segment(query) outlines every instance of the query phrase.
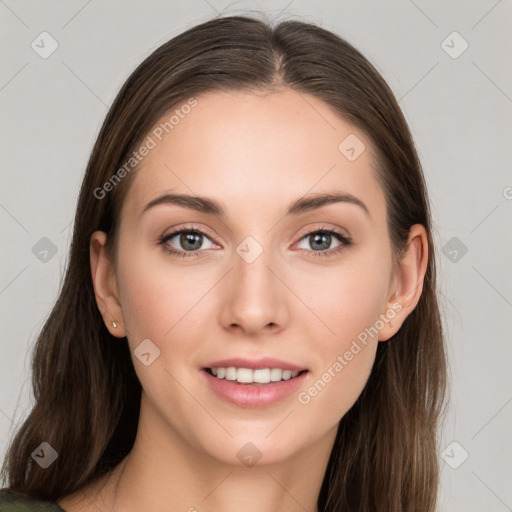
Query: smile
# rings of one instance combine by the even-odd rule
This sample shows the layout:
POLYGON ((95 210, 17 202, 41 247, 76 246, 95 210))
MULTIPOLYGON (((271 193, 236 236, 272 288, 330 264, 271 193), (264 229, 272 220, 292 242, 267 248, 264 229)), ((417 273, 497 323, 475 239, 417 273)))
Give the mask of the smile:
POLYGON ((250 369, 251 368, 221 367, 205 369, 218 379, 225 379, 229 381, 235 381, 241 384, 251 384, 255 383, 260 384, 267 384, 271 382, 278 382, 284 380, 288 380, 297 377, 301 372, 297 371, 285 370, 278 368, 250 369))
POLYGON ((205 368, 200 372, 204 377, 209 390, 224 401, 239 407, 252 408, 262 408, 276 404, 297 393, 304 384, 310 372, 308 370, 298 371, 284 370, 277 368, 252 369, 231 367, 214 367, 212 368, 205 368), (213 370, 218 374, 214 375, 213 370), (223 377, 219 376, 224 373, 223 377))

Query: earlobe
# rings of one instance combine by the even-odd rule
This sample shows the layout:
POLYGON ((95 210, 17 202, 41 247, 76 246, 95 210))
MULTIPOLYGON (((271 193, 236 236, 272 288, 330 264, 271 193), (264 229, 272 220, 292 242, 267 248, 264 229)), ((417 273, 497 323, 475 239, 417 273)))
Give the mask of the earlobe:
POLYGON ((397 263, 394 282, 394 292, 388 301, 387 306, 386 316, 394 315, 379 333, 379 341, 386 341, 394 335, 399 329, 409 314, 414 310, 420 299, 423 289, 424 278, 427 270, 428 260, 428 240, 426 231, 423 225, 419 224, 415 224, 410 228, 407 246, 407 250, 403 257, 397 263))
POLYGON ((115 270, 113 262, 105 246, 107 235, 101 231, 96 231, 91 235, 90 242, 90 259, 91 273, 97 305, 99 310, 110 333, 117 337, 123 337, 126 335, 119 296, 117 288, 115 270))

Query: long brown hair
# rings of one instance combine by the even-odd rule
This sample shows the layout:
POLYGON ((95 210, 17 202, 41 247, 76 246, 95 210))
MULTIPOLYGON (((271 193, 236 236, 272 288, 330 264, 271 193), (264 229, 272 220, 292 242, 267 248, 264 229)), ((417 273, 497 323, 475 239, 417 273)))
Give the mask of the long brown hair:
POLYGON ((137 431, 141 391, 127 343, 121 343, 108 332, 96 303, 90 271, 89 240, 95 230, 106 231, 111 248, 115 248, 120 208, 135 171, 130 172, 106 194, 94 194, 129 160, 158 120, 176 106, 203 92, 232 90, 243 91, 267 90, 283 85, 321 99, 346 120, 363 130, 376 146, 375 174, 385 194, 391 246, 396 257, 404 253, 410 226, 419 223, 426 228, 429 246, 428 265, 419 302, 390 341, 378 343, 375 364, 362 394, 340 422, 318 501, 319 511, 353 511, 434 512, 436 505, 439 478, 438 434, 445 408, 447 364, 437 295, 435 258, 428 196, 421 166, 406 122, 392 92, 378 72, 359 51, 338 36, 313 24, 289 20, 274 24, 247 16, 218 17, 196 26, 163 44, 141 63, 123 85, 107 115, 90 156, 79 197, 68 264, 60 294, 36 342, 32 360, 34 407, 10 443, 1 473, 11 489, 35 498, 55 500, 74 492, 115 467, 131 451, 137 431), (31 453, 43 442, 49 443, 59 454, 57 462, 45 470, 32 462, 31 453))

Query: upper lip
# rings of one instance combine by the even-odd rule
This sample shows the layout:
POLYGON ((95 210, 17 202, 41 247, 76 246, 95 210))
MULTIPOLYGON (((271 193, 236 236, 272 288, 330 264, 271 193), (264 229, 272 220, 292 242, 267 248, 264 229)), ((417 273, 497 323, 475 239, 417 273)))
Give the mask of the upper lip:
POLYGON ((265 357, 257 359, 249 359, 237 357, 238 358, 233 358, 214 361, 205 365, 205 368, 216 368, 220 367, 225 368, 230 367, 254 369, 279 368, 284 370, 299 371, 306 370, 308 369, 289 362, 270 357, 265 357))

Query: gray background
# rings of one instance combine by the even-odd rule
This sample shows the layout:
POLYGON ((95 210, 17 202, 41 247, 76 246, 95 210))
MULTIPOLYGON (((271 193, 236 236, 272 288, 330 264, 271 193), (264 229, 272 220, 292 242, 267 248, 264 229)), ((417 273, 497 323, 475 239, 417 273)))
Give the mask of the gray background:
POLYGON ((487 512, 512 510, 512 406, 510 325, 512 318, 512 241, 510 235, 512 200, 511 150, 512 72, 512 4, 510 0, 453 1, 397 0, 391 2, 321 1, 228 2, 224 0, 156 1, 28 1, 0 0, 1 56, 0 103, 2 115, 0 208, 1 238, 0 303, 2 315, 2 342, 0 348, 0 457, 5 453, 9 436, 31 408, 30 355, 35 339, 55 299, 66 262, 78 189, 96 135, 115 94, 136 65, 154 49, 176 34, 223 11, 265 10, 270 17, 296 18, 317 23, 349 40, 375 64, 394 91, 409 122, 421 156, 431 196, 436 233, 441 291, 452 377, 451 403, 443 434, 442 486, 439 511, 487 512), (45 30, 59 43, 56 51, 45 60, 31 48, 32 41, 42 46, 40 34, 45 30))

